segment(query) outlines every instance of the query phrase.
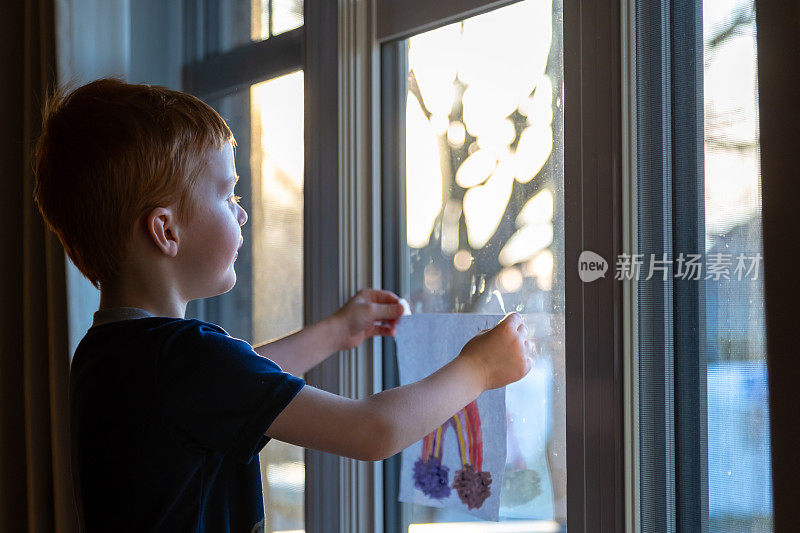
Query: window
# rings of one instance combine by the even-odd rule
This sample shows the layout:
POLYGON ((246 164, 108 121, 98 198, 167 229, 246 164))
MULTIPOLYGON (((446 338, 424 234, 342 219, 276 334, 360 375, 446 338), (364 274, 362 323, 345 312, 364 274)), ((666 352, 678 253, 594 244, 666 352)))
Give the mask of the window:
MULTIPOLYGON (((235 153, 237 172, 241 176, 236 188, 250 219, 242 229, 244 241, 237 263, 237 283, 233 290, 223 295, 190 304, 186 314, 221 324, 232 335, 257 345, 301 328, 303 324, 304 199, 303 182, 304 156, 304 78, 300 63, 302 35, 302 2, 248 1, 206 3, 198 16, 205 21, 206 35, 190 30, 188 41, 196 46, 197 60, 186 67, 184 73, 185 88, 203 98, 219 112, 231 128, 237 141, 235 153)), ((297 531, 305 528, 305 466, 304 449, 273 440, 259 454, 267 531, 297 531)))
MULTIPOLYGON (((501 518, 515 523, 491 530, 562 531, 566 521, 565 403, 564 364, 563 129, 561 2, 527 0, 384 45, 384 86, 397 82, 397 102, 385 101, 384 106, 400 111, 392 117, 393 131, 383 133, 384 150, 398 154, 399 168, 385 174, 384 195, 396 217, 388 221, 400 234, 393 248, 385 247, 384 263, 395 269, 385 274, 398 283, 394 289, 409 301, 413 313, 503 313, 514 310, 523 314, 538 346, 535 367, 525 379, 507 388, 508 441, 507 470, 501 494, 501 518)), ((468 531, 471 516, 443 509, 401 503, 399 514, 405 518, 407 531, 468 531)), ((396 464, 387 468, 387 485, 397 484, 396 464)), ((397 385, 395 376, 387 375, 385 387, 397 385)))
POLYGON ((638 3, 637 72, 638 247, 641 270, 636 281, 640 484, 639 521, 643 531, 683 530, 736 531, 772 531, 772 516, 763 277, 754 8, 750 0, 709 1, 694 7, 683 6, 667 11, 642 2, 638 3), (670 34, 653 30, 668 27, 670 34))
MULTIPOLYGON (((796 135, 775 148, 776 117, 791 124, 793 106, 777 104, 771 129, 764 114, 764 150, 772 133, 772 172, 764 184, 764 225, 772 221, 771 231, 761 232, 759 89, 775 101, 794 97, 778 78, 796 61, 782 44, 789 32, 779 3, 761 2, 758 9, 771 31, 755 36, 752 0, 708 0, 703 2, 588 0, 342 0, 338 3, 267 0, 189 0, 182 2, 124 2, 99 16, 75 2, 66 12, 81 36, 116 28, 108 47, 73 50, 77 80, 112 74, 186 90, 208 101, 228 120, 237 138, 238 189, 250 217, 237 266, 238 285, 227 295, 190 304, 186 314, 220 323, 233 335, 257 343, 329 314, 359 287, 379 284, 408 296, 418 312, 492 312, 519 307, 533 321, 541 356, 536 386, 524 393, 545 396, 545 440, 521 445, 525 464, 546 461, 537 471, 540 493, 515 526, 532 530, 611 531, 773 531, 782 495, 784 518, 792 506, 788 490, 771 492, 770 452, 780 458, 792 454, 790 439, 769 440, 763 271, 748 270, 762 248, 785 252, 772 266, 771 327, 783 326, 777 352, 795 353, 789 324, 794 312, 791 260, 795 239, 776 237, 792 222, 786 183, 795 173, 796 135), (496 88, 502 96, 539 63, 528 97, 480 132, 470 126, 470 73, 488 58, 498 59, 486 69, 516 67, 494 77, 512 81, 496 88), (529 179, 497 179, 501 157, 479 155, 488 144, 503 155, 525 153, 524 137, 544 140, 552 133, 552 147, 529 157, 544 163, 529 179), (586 249, 609 262, 605 278, 583 283, 575 266, 586 249), (643 254, 639 280, 614 280, 620 254, 643 254), (701 280, 676 278, 689 254, 703 255, 701 280), (705 278, 709 261, 728 261, 728 279, 705 278), (650 254, 668 262, 666 281, 657 272, 647 281, 650 254), (551 85, 549 129, 541 126, 546 83, 551 85), (756 41, 781 61, 757 64, 756 41), (772 91, 756 85, 757 70, 773 80, 772 91), (550 48, 543 65, 539 47, 549 27, 550 48), (520 13, 526 9, 550 11, 534 20, 520 13), (736 275, 739 253, 746 257, 741 282, 736 275), (477 39, 468 35, 472 23, 485 30, 477 39), (276 285, 273 270, 289 282, 276 285)), ((374 466, 297 449, 273 441, 261 456, 270 530, 351 531, 507 531, 515 525, 513 516, 493 525, 397 503, 398 457, 374 466)), ((392 342, 384 340, 327 361, 308 374, 309 382, 342 395, 363 396, 397 383, 392 342)), ((97 293, 72 268, 70 288, 73 348, 88 326, 97 293)), ((772 372, 770 396, 790 421, 794 372, 772 372)), ((778 488, 793 482, 792 471, 774 468, 778 488)), ((487 115, 500 112, 505 96, 488 102, 487 115)), ((794 368, 795 357, 770 362, 794 368)))
MULTIPOLYGON (((365 531, 562 531, 703 531, 772 531, 763 293, 760 279, 735 280, 738 256, 756 257, 761 251, 758 123, 752 4, 746 0, 695 3, 600 0, 544 0, 502 1, 344 0, 339 3, 310 3, 281 23, 281 2, 232 2, 204 8, 205 34, 187 39, 196 60, 183 72, 186 86, 215 105, 230 122, 239 141, 237 163, 250 217, 237 290, 196 308, 197 314, 222 323, 231 333, 258 342, 325 315, 362 285, 380 285, 405 295, 416 313, 522 312, 533 328, 540 357, 529 379, 509 389, 509 413, 531 427, 509 458, 525 465, 498 524, 479 523, 447 512, 397 502, 398 456, 375 466, 308 452, 305 486, 300 451, 271 442, 264 457, 265 496, 277 529, 365 531), (605 278, 581 281, 578 266, 583 251, 593 251, 608 263, 605 278), (622 255, 642 254, 639 279, 615 279, 622 255), (703 279, 678 277, 689 253, 703 256, 703 279), (708 263, 730 254, 729 279, 709 277, 708 263), (276 264, 297 291, 274 285, 264 262, 276 264), (647 271, 655 258, 665 262, 666 277, 647 271), (277 212, 281 231, 263 222, 277 212), (527 413, 542 414, 532 425, 527 413)), ((385 339, 324 363, 313 382, 341 395, 362 396, 398 383, 392 342, 385 339)))
MULTIPOLYGON (((760 279, 761 235, 755 40, 752 2, 732 0, 699 5, 674 2, 570 3, 563 7, 563 105, 554 109, 554 124, 563 120, 562 183, 553 188, 553 275, 552 303, 558 301, 559 278, 563 276, 563 298, 550 317, 562 312, 564 347, 567 521, 574 527, 652 531, 772 531, 763 286, 760 279), (574 267, 585 250, 607 258, 611 276, 588 283, 579 279, 574 267), (625 256, 640 260, 635 279, 616 278, 625 256), (702 256, 701 279, 684 276, 689 255, 702 256)), ((392 221, 383 233, 383 276, 411 301, 415 312, 483 312, 500 300, 476 297, 482 283, 525 312, 541 286, 531 289, 523 267, 516 276, 507 261, 519 207, 542 190, 515 204, 517 187, 492 197, 490 176, 502 170, 502 157, 487 157, 485 176, 472 174, 480 158, 481 135, 472 132, 468 121, 470 75, 446 82, 468 64, 458 45, 470 20, 464 16, 502 4, 474 2, 460 10, 441 7, 438 16, 422 20, 412 1, 395 1, 378 13, 378 38, 383 42, 381 54, 383 221, 392 221), (480 207, 495 216, 479 221, 470 213, 472 191, 484 194, 480 207), (465 272, 491 271, 483 281, 465 272)), ((397 462, 386 462, 384 487, 387 530, 447 531, 445 523, 466 518, 396 504, 397 462)), ((384 344, 384 385, 396 384, 390 345, 384 344)), ((532 182, 553 177, 551 165, 559 148, 556 141, 547 164, 532 182)), ((518 150, 522 132, 506 127, 509 151, 518 150)), ((499 108, 513 81, 513 72, 491 102, 499 108)), ((503 126, 496 126, 483 140, 503 138, 503 126)), ((524 244, 536 250, 538 234, 531 232, 524 244)), ((507 29, 500 42, 514 39, 513 23, 507 29)), ((480 64, 482 49, 470 57, 480 64)), ((554 22, 562 10, 553 6, 554 22)), ((503 118, 515 122, 510 110, 503 118)))

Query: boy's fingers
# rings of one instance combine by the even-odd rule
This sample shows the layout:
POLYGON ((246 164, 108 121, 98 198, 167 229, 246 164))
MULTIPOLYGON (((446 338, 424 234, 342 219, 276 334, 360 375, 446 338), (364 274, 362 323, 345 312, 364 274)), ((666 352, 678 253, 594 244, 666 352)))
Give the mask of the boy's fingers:
POLYGON ((373 303, 384 304, 395 304, 399 302, 399 297, 390 291, 375 289, 365 289, 366 294, 373 303))
POLYGON ((395 328, 391 326, 389 326, 379 325, 375 327, 376 333, 382 336, 394 336, 395 334, 395 328))
POLYGON ((513 324, 517 324, 521 322, 522 322, 522 318, 520 314, 516 312, 510 312, 500 321, 503 322, 507 321, 513 324))
POLYGON ((375 313, 373 318, 377 320, 387 320, 396 319, 403 315, 404 311, 404 307, 398 303, 392 304, 375 304, 374 309, 375 313))

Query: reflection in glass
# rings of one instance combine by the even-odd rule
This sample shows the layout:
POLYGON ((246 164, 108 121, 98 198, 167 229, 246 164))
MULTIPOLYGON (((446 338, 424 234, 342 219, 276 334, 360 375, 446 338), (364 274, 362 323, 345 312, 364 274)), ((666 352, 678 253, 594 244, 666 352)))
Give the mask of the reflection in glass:
MULTIPOLYGON (((563 218, 563 144, 561 0, 528 0, 412 37, 408 41, 408 91, 406 105, 406 264, 402 290, 414 313, 502 313, 515 310, 523 314, 537 346, 536 365, 527 377, 507 388, 508 451, 500 513, 503 520, 521 520, 534 531, 560 531, 566 523, 566 485, 563 344, 564 283, 563 218)), ((429 507, 406 505, 404 510, 412 516, 410 531, 472 531, 464 522, 472 521, 469 515, 429 507)), ((508 531, 511 525, 499 525, 491 531, 508 531)))
POLYGON ((709 527, 711 531, 738 532, 772 532, 772 508, 763 281, 763 269, 756 275, 751 273, 738 279, 735 270, 740 255, 747 257, 747 266, 762 253, 761 226, 761 202, 756 73, 756 40, 753 0, 707 0, 703 3, 705 125, 705 186, 706 250, 708 258, 720 253, 730 257, 730 279, 706 280, 706 334, 707 380, 709 527))
MULTIPOLYGON (((253 228, 253 289, 252 308, 254 345, 302 328, 303 274, 303 73, 299 71, 251 87, 251 131, 252 206, 249 221, 253 228)), ((304 491, 305 469, 303 452, 301 448, 273 440, 260 453, 267 531, 296 530, 304 528, 304 491)))

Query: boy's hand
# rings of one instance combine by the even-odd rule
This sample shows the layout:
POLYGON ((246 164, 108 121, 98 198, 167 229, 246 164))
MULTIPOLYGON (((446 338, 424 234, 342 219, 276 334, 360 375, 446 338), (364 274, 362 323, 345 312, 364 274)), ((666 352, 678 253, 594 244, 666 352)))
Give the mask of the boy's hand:
POLYGON ((485 390, 495 389, 516 381, 525 376, 532 367, 532 342, 527 339, 528 331, 519 313, 510 313, 493 328, 480 333, 470 340, 464 347, 459 356, 468 360, 476 366, 478 370, 483 376, 485 390))
POLYGON ((339 310, 331 317, 338 325, 337 329, 340 335, 339 349, 344 350, 356 347, 365 340, 376 335, 394 336, 397 322, 404 313, 404 309, 397 295, 389 291, 370 289, 364 289, 357 293, 339 310))

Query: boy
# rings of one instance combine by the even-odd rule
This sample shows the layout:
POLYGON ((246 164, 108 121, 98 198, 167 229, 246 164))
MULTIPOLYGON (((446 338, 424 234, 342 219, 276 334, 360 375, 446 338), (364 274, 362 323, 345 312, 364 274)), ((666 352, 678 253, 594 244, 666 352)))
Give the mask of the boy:
POLYGON ((163 88, 102 79, 48 102, 36 156, 36 201, 46 222, 58 235, 72 261, 102 293, 93 324, 77 348, 71 367, 70 388, 73 471, 79 519, 85 531, 263 531, 263 505, 257 454, 270 438, 362 460, 381 461, 420 439, 485 390, 500 387, 524 377, 531 365, 525 327, 518 314, 509 314, 497 327, 470 340, 456 359, 424 380, 361 400, 343 398, 308 386, 298 377, 332 353, 355 346, 373 335, 392 335, 403 308, 395 294, 376 290, 361 291, 331 317, 291 335, 255 348, 213 324, 184 318, 187 301, 228 292, 236 282, 235 261, 247 216, 234 193, 233 135, 222 118, 210 107, 194 97, 163 88))

